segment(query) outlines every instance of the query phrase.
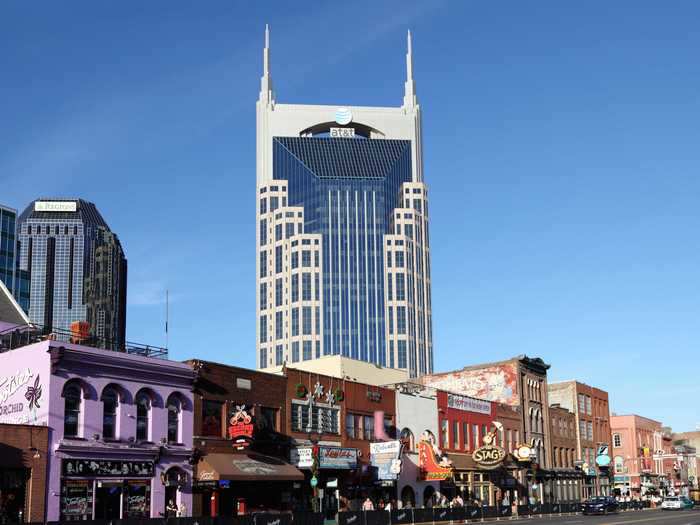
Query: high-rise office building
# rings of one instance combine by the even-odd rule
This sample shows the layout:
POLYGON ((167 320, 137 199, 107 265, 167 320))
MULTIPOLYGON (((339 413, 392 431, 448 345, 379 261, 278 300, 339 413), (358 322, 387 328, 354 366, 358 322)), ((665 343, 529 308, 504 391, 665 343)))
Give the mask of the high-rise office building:
POLYGON ((344 107, 276 103, 270 72, 269 31, 266 27, 261 88, 257 105, 257 366, 263 368, 318 358, 327 355, 339 355, 409 371, 411 377, 433 372, 430 262, 427 188, 423 181, 421 115, 412 74, 411 36, 409 32, 403 104, 399 107, 344 107))
POLYGON ((17 214, 16 210, 11 208, 0 205, 0 281, 2 281, 8 290, 13 291, 14 287, 16 265, 15 261, 16 257, 16 218, 17 214))
POLYGON ((80 339, 90 338, 94 344, 116 350, 123 349, 125 341, 127 261, 118 238, 110 229, 94 204, 80 199, 41 199, 33 202, 22 213, 18 221, 18 234, 20 241, 20 271, 25 271, 29 281, 29 317, 32 322, 44 327, 47 331, 58 330, 72 331, 80 339))
POLYGON ((19 270, 19 249, 20 245, 17 235, 16 225, 17 217, 17 212, 15 209, 0 205, 0 279, 11 293, 24 312, 28 312, 29 306, 29 285, 27 273, 19 270))

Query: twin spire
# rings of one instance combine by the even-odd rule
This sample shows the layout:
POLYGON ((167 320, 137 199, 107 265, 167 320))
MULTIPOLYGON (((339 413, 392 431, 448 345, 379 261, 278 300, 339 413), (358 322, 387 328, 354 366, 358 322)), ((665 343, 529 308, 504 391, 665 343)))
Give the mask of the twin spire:
MULTIPOLYGON (((269 27, 266 23, 265 30, 265 41, 263 53, 263 75, 261 78, 261 86, 259 100, 265 103, 274 104, 274 95, 270 73, 270 34, 269 27)), ((412 39, 410 30, 408 30, 407 37, 407 44, 406 65, 407 77, 405 84, 403 106, 405 108, 412 108, 418 106, 415 88, 415 82, 413 78, 412 39)))

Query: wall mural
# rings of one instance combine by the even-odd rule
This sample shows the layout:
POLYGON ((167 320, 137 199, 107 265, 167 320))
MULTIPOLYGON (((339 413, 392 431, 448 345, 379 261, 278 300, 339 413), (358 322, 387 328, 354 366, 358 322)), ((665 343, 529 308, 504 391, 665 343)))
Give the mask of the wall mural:
POLYGON ((497 402, 517 407, 520 403, 517 386, 518 372, 515 364, 502 364, 475 370, 463 370, 451 373, 425 378, 425 384, 435 387, 473 397, 497 402))
POLYGON ((7 376, 0 376, 0 423, 21 424, 46 424, 48 415, 47 408, 47 401, 44 395, 44 388, 40 375, 27 367, 16 371, 7 376))

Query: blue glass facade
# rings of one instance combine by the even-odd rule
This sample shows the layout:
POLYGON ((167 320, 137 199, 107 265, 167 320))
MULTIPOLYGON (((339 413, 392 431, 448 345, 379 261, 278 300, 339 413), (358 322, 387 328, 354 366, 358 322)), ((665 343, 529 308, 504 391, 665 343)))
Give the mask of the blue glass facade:
MULTIPOLYGON (((323 325, 323 352, 386 365, 384 307, 385 303, 383 243, 385 234, 389 233, 392 212, 401 205, 401 184, 412 181, 411 142, 406 140, 320 138, 314 137, 274 137, 273 142, 273 179, 288 181, 288 205, 304 207, 304 232, 322 235, 323 325)), ((304 359, 311 356, 311 346, 302 349, 304 359)))
POLYGON ((16 213, 12 210, 0 207, 0 279, 11 293, 14 289, 15 262, 16 252, 16 242, 15 229, 16 213))

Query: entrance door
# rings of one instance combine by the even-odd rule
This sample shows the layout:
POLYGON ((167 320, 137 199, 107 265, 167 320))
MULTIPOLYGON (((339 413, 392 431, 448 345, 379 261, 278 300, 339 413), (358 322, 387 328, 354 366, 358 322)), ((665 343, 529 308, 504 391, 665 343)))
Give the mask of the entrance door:
POLYGON ((117 485, 102 484, 102 486, 98 486, 95 491, 95 519, 121 519, 122 495, 122 490, 121 486, 117 485))
POLYGON ((165 491, 165 508, 164 515, 167 517, 176 517, 178 506, 178 486, 166 486, 165 491))

